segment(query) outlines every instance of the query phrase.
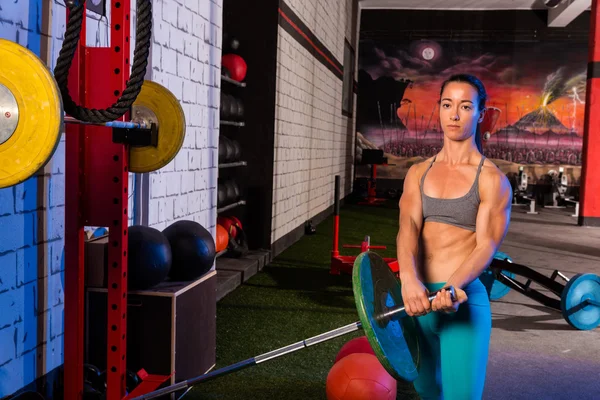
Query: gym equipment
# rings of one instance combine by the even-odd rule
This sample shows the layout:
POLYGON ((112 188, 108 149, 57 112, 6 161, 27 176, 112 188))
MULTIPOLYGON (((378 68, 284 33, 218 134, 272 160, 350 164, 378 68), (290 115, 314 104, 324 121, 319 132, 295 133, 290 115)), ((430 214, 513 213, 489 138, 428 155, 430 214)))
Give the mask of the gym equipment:
POLYGON ((168 276, 174 281, 190 281, 198 278, 210 270, 214 262, 216 254, 216 247, 214 238, 209 231, 197 222, 188 220, 181 220, 172 224, 163 230, 163 232, 170 244, 172 253, 172 265, 168 276))
POLYGON ((242 100, 230 94, 221 94, 221 103, 220 115, 221 119, 228 120, 240 120, 244 115, 244 106, 242 100))
MULTIPOLYGON (((375 253, 369 251, 360 254, 356 259, 352 276, 354 297, 358 306, 361 320, 289 345, 210 372, 200 376, 180 382, 141 396, 133 397, 133 400, 149 399, 166 395, 215 378, 283 356, 310 346, 318 344, 361 329, 369 329, 372 333, 367 335, 370 343, 381 364, 392 377, 414 382, 418 365, 418 343, 416 337, 408 338, 403 337, 403 325, 412 325, 398 320, 407 320, 402 303, 398 295, 401 291, 400 284, 385 261, 375 253), (388 345, 400 350, 400 352, 393 354, 388 345)), ((430 292, 429 301, 433 301, 438 292, 430 292)), ((455 298, 454 287, 449 287, 452 298, 455 298)), ((413 334, 409 329, 406 333, 413 334)))
POLYGON ((245 79, 247 71, 247 66, 245 60, 240 56, 236 54, 224 54, 222 57, 222 66, 228 70, 231 75, 231 79, 236 81, 241 82, 245 79))
POLYGON ((7 65, 0 73, 0 152, 2 163, 0 167, 0 188, 16 185, 26 180, 43 168, 53 155, 58 145, 65 123, 103 126, 113 129, 113 142, 131 144, 129 171, 134 172, 148 172, 160 169, 173 160, 183 144, 185 136, 185 117, 181 105, 171 92, 159 84, 149 81, 143 82, 140 91, 132 105, 132 121, 83 121, 64 115, 60 88, 57 82, 46 67, 36 55, 21 45, 0 38, 0 56, 7 65), (140 131, 145 131, 146 135, 140 135, 140 131), (128 131, 138 131, 135 135, 128 131))
POLYGON ((242 119, 244 116, 245 110, 244 105, 241 99, 238 98, 237 101, 238 102, 237 109, 237 117, 238 119, 242 119))
POLYGON ((219 139, 219 163, 227 163, 239 161, 241 157, 241 147, 240 143, 236 140, 232 140, 223 135, 221 135, 219 139))
POLYGON ((91 364, 84 364, 84 383, 89 385, 89 387, 99 391, 103 387, 104 383, 101 377, 101 373, 99 369, 95 366, 91 364))
POLYGON ((218 187, 217 206, 220 208, 225 206, 228 204, 227 197, 227 188, 222 185, 219 184, 218 187))
POLYGON ((560 166, 558 172, 555 170, 550 170, 548 174, 552 182, 552 205, 543 205, 547 208, 566 208, 566 203, 572 203, 575 207, 575 212, 570 216, 575 217, 579 217, 579 201, 573 196, 567 196, 568 184, 569 186, 568 177, 564 172, 564 168, 560 166))
MULTIPOLYGON (((106 320, 105 340, 100 343, 89 343, 89 347, 106 346, 106 399, 122 400, 126 394, 127 338, 128 238, 128 178, 130 172, 153 168, 146 161, 144 147, 156 147, 159 153, 172 149, 164 146, 161 136, 176 145, 178 132, 169 132, 176 124, 164 123, 164 118, 173 119, 186 126, 171 99, 154 99, 161 91, 144 82, 152 38, 152 1, 136 0, 134 8, 131 0, 111 1, 106 14, 110 16, 109 26, 110 46, 87 46, 86 39, 90 34, 86 30, 87 10, 85 1, 65 1, 66 27, 54 74, 62 99, 64 110, 68 116, 85 123, 65 123, 65 186, 69 188, 65 193, 64 340, 69 345, 64 348, 64 400, 79 400, 84 389, 83 377, 85 312, 84 247, 84 235, 80 234, 86 226, 108 226, 107 313, 96 317, 106 320), (106 123, 148 121, 142 113, 147 106, 151 108, 150 129, 122 129, 106 123), (131 35, 130 11, 136 9, 136 33, 131 35), (146 87, 151 100, 146 103, 146 87), (163 114, 169 110, 175 110, 173 115, 163 114), (130 37, 135 37, 135 44, 131 42, 130 37)), ((138 394, 150 392, 166 381, 173 374, 157 375, 143 374, 139 386, 133 391, 138 394)), ((168 155, 159 154, 155 168, 170 159, 168 155)), ((40 119, 35 114, 25 118, 40 119)), ((55 119, 62 122, 63 114, 55 119)))
POLYGON ((239 102, 237 98, 233 97, 231 99, 231 106, 230 110, 231 114, 230 113, 231 120, 238 120, 239 109, 238 108, 239 102))
POLYGON ((226 184, 228 196, 228 200, 233 203, 233 202, 237 202, 240 198, 240 191, 239 187, 237 183, 234 179, 229 179, 226 184))
POLYGON ((219 140, 219 159, 220 163, 225 163, 229 162, 233 159, 234 149, 231 140, 224 135, 220 135, 219 140))
POLYGON ((0 57, 2 64, 0 71, 0 189, 22 183, 44 167, 51 158, 59 142, 63 128, 62 124, 63 110, 60 95, 56 81, 42 61, 32 52, 19 44, 0 38, 0 57))
POLYGON ((385 166, 395 165, 393 164, 388 164, 387 156, 385 158, 383 150, 363 149, 362 154, 361 164, 371 164, 371 175, 367 182, 367 197, 366 201, 360 202, 357 204, 364 205, 378 205, 387 200, 384 198, 378 198, 376 193, 377 181, 377 169, 378 165, 385 166))
MULTIPOLYGON (((418 375, 417 368, 419 364, 419 347, 414 319, 410 318, 392 319, 398 309, 403 309, 401 287, 400 282, 384 260, 363 252, 357 257, 352 274, 353 289, 356 306, 365 334, 372 348, 382 365, 393 378, 414 381, 418 375)), ((454 289, 450 288, 452 298, 455 298, 454 289)), ((434 299, 435 294, 430 294, 430 301, 434 299)))
POLYGON ((181 148, 185 139, 186 125, 184 112, 177 98, 168 90, 157 83, 150 81, 145 81, 139 94, 132 108, 132 121, 146 121, 155 124, 158 130, 157 144, 153 146, 130 147, 130 164, 129 168, 131 172, 141 173, 155 171, 169 164, 175 157, 181 148))
POLYGON ((235 180, 231 178, 226 179, 224 178, 219 178, 218 183, 218 207, 226 206, 236 202, 240 200, 241 196, 240 188, 235 180))
POLYGON ((570 279, 556 269, 549 278, 524 265, 519 264, 500 258, 494 258, 490 266, 496 280, 530 298, 550 308, 560 311, 567 322, 573 327, 580 330, 592 330, 600 325, 600 276, 593 274, 579 274, 570 279), (530 286, 533 281, 549 290, 558 299, 542 293, 530 286), (518 280, 519 275, 528 280, 524 284, 518 280), (565 285, 557 281, 557 276, 568 283, 565 285), (513 273, 516 277, 511 277, 506 272, 513 273))
POLYGON ((237 226, 236 231, 236 236, 234 237, 230 235, 228 244, 227 251, 223 256, 229 258, 238 258, 243 256, 249 252, 249 248, 246 235, 241 226, 237 226))
MULTIPOLYGON (((339 250, 339 235, 340 187, 340 175, 335 175, 334 206, 334 223, 333 246, 331 255, 330 274, 335 275, 340 275, 342 271, 350 274, 357 256, 350 256, 340 255, 339 250)), ((386 249, 386 246, 371 246, 370 241, 370 237, 367 235, 360 245, 343 245, 343 248, 360 248, 360 252, 364 252, 373 249, 386 249)), ((399 269, 398 263, 395 258, 383 258, 394 272, 398 273, 399 269)))
POLYGON ((217 223, 216 230, 216 238, 215 242, 216 246, 215 245, 217 254, 218 253, 222 251, 226 250, 229 242, 229 234, 227 230, 221 225, 217 223))
POLYGON ((561 298, 561 307, 562 315, 571 326, 580 330, 590 330, 595 328, 600 325, 600 275, 589 274, 578 274, 568 280, 561 298))
MULTIPOLYGON (((126 392, 131 393, 140 383, 140 379, 137 373, 130 370, 126 370, 126 392)), ((102 394, 104 394, 106 390, 106 384, 107 370, 99 374, 100 387, 94 388, 102 394)))
POLYGON ((335 358, 334 364, 343 358, 351 354, 360 353, 366 353, 376 355, 372 348, 366 336, 360 336, 349 341, 342 346, 335 358))
POLYGON ((232 146, 233 154, 231 160, 232 161, 239 161, 241 158, 241 146, 238 140, 230 140, 230 142, 232 146))
POLYGON ((306 222, 305 220, 304 231, 306 235, 312 235, 316 233, 316 226, 314 225, 312 220, 307 220, 306 222))
POLYGON ((185 117, 181 105, 171 92, 155 82, 144 81, 139 92, 131 107, 133 121, 86 121, 63 115, 63 100, 59 85, 48 69, 35 54, 17 43, 0 39, 0 55, 7 66, 0 71, 0 149, 2 164, 0 168, 0 188, 16 185, 26 180, 43 168, 53 155, 58 145, 65 123, 102 126, 115 129, 112 140, 116 143, 126 143, 130 145, 130 172, 148 172, 160 169, 171 161, 181 148, 185 135, 185 117), (131 130, 146 131, 147 135, 131 134, 131 130))
POLYGON ((354 353, 346 357, 337 363, 333 365, 328 374, 326 381, 326 392, 327 400, 360 400, 364 399, 375 400, 396 400, 397 394, 397 381, 390 376, 381 365, 376 357, 372 354, 360 353, 354 353))
POLYGON ((103 123, 99 123, 87 122, 78 120, 71 117, 66 116, 62 119, 66 123, 89 125, 101 126, 113 128, 124 129, 151 129, 151 124, 146 121, 134 122, 112 121, 103 123))
POLYGON ((223 226, 228 233, 232 238, 236 238, 238 233, 238 229, 240 230, 242 229, 242 225, 240 220, 234 216, 217 216, 217 224, 223 226))
POLYGON ((512 182, 513 195, 513 199, 512 206, 522 206, 528 204, 530 208, 527 214, 539 214, 535 209, 536 205, 536 201, 534 197, 528 192, 528 175, 524 170, 523 166, 520 166, 518 175, 514 178, 517 180, 512 182), (523 203, 524 200, 527 203, 523 203))
POLYGON ((170 244, 165 235, 160 231, 151 227, 140 225, 129 226, 128 233, 128 290, 146 290, 158 284, 167 278, 172 264, 172 254, 170 244))

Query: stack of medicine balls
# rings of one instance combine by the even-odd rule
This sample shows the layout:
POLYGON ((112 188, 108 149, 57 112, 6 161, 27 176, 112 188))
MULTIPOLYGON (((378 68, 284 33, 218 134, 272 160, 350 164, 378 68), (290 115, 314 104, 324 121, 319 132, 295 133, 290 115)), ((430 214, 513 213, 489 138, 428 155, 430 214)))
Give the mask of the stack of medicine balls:
POLYGON ((216 243, 210 232, 199 223, 189 220, 180 220, 166 227, 162 232, 149 226, 135 225, 128 228, 128 290, 145 290, 153 287, 167 279, 171 281, 190 281, 199 278, 210 270, 216 257, 216 243))

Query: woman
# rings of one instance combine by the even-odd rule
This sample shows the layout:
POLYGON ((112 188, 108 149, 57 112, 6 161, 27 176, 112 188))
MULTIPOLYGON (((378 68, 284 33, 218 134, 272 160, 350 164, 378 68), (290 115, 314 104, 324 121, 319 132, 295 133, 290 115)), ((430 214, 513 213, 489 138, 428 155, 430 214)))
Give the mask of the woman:
POLYGON ((481 399, 484 386, 491 328, 491 311, 486 289, 478 278, 488 266, 506 234, 510 218, 512 191, 508 179, 495 165, 484 157, 478 127, 484 116, 487 93, 480 80, 470 75, 455 75, 443 83, 440 96, 440 123, 444 132, 444 143, 439 153, 422 163, 413 165, 407 173, 400 203, 400 216, 397 249, 403 298, 407 314, 415 317, 420 341, 421 362, 418 379, 413 384, 423 400, 435 399, 458 400, 481 399), (452 302, 449 292, 442 288, 454 286, 457 300, 452 302), (428 302, 428 293, 442 289, 432 302, 428 302))

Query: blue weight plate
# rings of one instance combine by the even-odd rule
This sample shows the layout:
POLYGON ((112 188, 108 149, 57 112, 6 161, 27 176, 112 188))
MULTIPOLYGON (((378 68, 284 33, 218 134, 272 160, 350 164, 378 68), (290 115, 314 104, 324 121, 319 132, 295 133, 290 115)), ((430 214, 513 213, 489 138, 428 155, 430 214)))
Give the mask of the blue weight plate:
POLYGON ((577 274, 566 284, 561 296, 561 306, 562 314, 566 321, 573 327, 580 330, 590 330, 594 329, 600 325, 600 306, 589 304, 585 300, 592 300, 596 302, 600 302, 600 276, 589 273, 586 274, 577 274))
POLYGON ((390 375, 396 379, 411 382, 417 378, 419 362, 419 346, 414 319, 405 315, 402 317, 396 316, 387 321, 381 322, 374 318, 389 308, 402 305, 401 287, 400 283, 385 261, 375 253, 368 251, 360 254, 355 260, 352 277, 353 281, 353 288, 356 305, 363 330, 380 362, 390 375))
MULTIPOLYGON (((490 297, 489 295, 490 300, 498 300, 506 295, 510 292, 511 288, 507 286, 498 280, 494 280, 491 288, 490 297)), ((496 252, 494 258, 502 261, 506 261, 513 262, 509 255, 503 252, 496 252)), ((511 272, 505 271, 503 269, 502 273, 507 276, 513 279, 515 278, 515 274, 511 272)))

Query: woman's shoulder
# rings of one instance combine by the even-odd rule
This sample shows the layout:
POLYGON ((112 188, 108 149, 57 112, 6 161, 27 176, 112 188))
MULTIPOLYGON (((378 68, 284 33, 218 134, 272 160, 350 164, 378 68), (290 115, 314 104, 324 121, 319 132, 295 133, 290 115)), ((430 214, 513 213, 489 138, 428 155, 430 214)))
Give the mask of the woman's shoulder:
POLYGON ((420 178, 420 177, 431 163, 434 160, 435 156, 434 156, 424 159, 417 160, 408 168, 408 172, 414 174, 420 178))
POLYGON ((484 161, 479 181, 481 186, 495 192, 499 190, 502 191, 503 189, 510 188, 510 183, 508 178, 504 172, 494 163, 490 159, 486 158, 484 161), (481 184, 483 181, 483 185, 481 184))
POLYGON ((505 176, 505 175, 502 171, 493 161, 486 157, 484 157, 483 167, 482 169, 482 173, 490 174, 498 176, 501 175, 505 176))

